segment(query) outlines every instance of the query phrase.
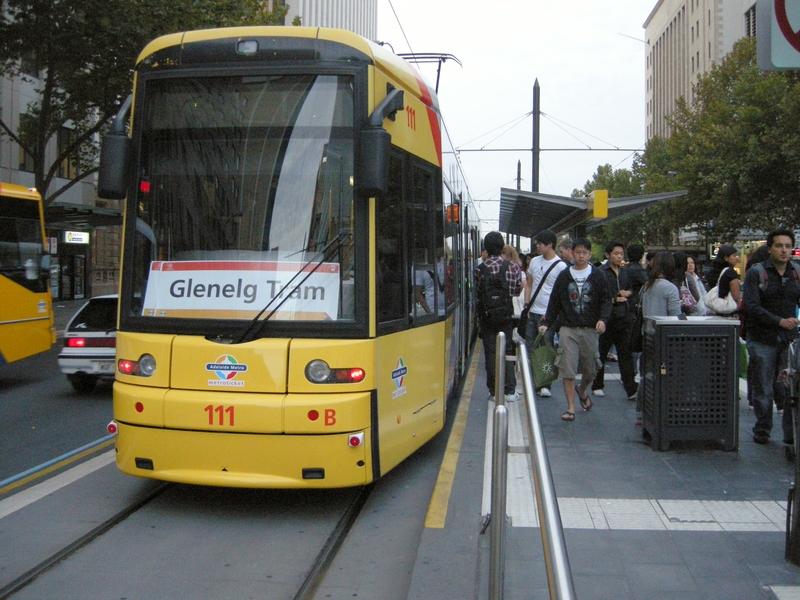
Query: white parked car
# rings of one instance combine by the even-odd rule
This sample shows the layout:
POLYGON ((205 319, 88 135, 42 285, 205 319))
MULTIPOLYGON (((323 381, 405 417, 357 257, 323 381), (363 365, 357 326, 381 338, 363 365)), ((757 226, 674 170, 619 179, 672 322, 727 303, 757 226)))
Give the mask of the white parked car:
POLYGON ((92 298, 75 314, 66 326, 63 342, 63 347, 58 357, 59 366, 77 392, 82 394, 91 393, 99 379, 113 380, 115 375, 116 328, 118 295, 107 295, 92 298))

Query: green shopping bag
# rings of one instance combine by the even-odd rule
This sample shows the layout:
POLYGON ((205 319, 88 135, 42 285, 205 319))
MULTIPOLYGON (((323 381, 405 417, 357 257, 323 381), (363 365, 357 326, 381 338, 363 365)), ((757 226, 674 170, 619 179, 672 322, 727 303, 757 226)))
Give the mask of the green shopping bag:
POLYGON ((558 369, 555 364, 557 352, 555 348, 547 339, 544 333, 539 332, 532 346, 530 353, 530 357, 531 367, 535 388, 549 387, 552 383, 558 379, 558 369))

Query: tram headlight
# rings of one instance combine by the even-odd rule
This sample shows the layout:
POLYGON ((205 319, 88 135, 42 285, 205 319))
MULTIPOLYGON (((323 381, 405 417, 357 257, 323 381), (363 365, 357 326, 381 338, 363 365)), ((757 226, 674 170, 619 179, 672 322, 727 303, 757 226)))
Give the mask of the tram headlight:
POLYGON ((354 368, 341 368, 331 369, 325 361, 319 359, 309 362, 305 370, 306 377, 310 382, 319 384, 332 383, 341 383, 345 384, 352 383, 358 383, 364 380, 366 375, 364 369, 356 367, 354 368))
POLYGON ((153 375, 156 369, 156 360, 151 354, 145 354, 140 357, 138 361, 134 361, 126 359, 119 359, 117 364, 119 372, 125 375, 140 376, 148 377, 153 375))
POLYGON ((312 360, 307 366, 305 371, 307 379, 313 383, 327 383, 331 375, 331 370, 328 364, 322 360, 312 360))
POLYGON ((156 360, 151 354, 145 354, 140 357, 139 364, 140 375, 147 377, 152 376, 156 369, 156 360))

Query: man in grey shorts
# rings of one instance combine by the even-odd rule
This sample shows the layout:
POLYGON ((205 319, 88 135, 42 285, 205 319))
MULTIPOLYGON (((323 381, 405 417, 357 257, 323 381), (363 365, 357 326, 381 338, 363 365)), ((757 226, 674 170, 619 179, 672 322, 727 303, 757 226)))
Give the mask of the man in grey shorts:
POLYGON ((567 411, 562 414, 562 421, 575 421, 575 400, 577 374, 581 373, 581 383, 577 390, 581 406, 586 412, 592 408, 593 402, 586 392, 595 377, 600 361, 598 337, 604 332, 611 314, 611 292, 605 277, 600 271, 591 266, 591 241, 580 238, 573 241, 574 265, 560 273, 552 291, 545 316, 541 321, 540 331, 544 331, 558 319, 560 323, 558 354, 555 363, 559 370, 568 404, 567 411))

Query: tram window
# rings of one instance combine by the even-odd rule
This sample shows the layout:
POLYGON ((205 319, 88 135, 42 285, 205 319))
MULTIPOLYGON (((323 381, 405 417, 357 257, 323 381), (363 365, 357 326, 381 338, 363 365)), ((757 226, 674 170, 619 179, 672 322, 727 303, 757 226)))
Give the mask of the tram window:
POLYGON ((403 215, 403 159, 394 154, 390 157, 388 194, 377 203, 376 216, 377 254, 376 290, 378 321, 384 323, 404 319, 408 313, 405 301, 406 284, 404 280, 405 266, 404 256, 403 215))
POLYGON ((433 186, 433 170, 417 164, 412 168, 412 200, 410 206, 412 230, 411 240, 412 246, 413 315, 415 325, 425 323, 444 313, 444 307, 436 281, 435 263, 437 246, 433 243, 436 234, 435 215, 441 217, 440 213, 432 210, 433 186))

